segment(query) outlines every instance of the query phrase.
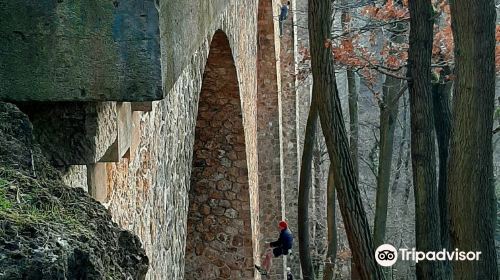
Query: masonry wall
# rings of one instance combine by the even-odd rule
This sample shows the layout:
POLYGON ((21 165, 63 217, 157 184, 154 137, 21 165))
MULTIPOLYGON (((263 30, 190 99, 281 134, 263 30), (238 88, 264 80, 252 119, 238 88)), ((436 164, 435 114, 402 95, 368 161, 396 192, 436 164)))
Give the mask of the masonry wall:
MULTIPOLYGON (((190 180, 196 116, 203 71, 207 59, 211 37, 217 29, 222 29, 228 36, 237 70, 240 93, 248 170, 249 202, 251 206, 251 231, 252 241, 256 242, 259 230, 258 217, 256 134, 256 110, 255 65, 256 9, 246 8, 242 15, 234 1, 219 14, 211 25, 200 46, 193 54, 165 100, 155 103, 152 111, 141 116, 141 141, 136 151, 130 151, 136 153, 135 160, 129 164, 128 173, 130 177, 111 192, 110 196, 109 207, 119 223, 134 230, 141 238, 152 261, 151 269, 148 275, 150 279, 183 279, 184 275, 183 261, 187 228, 188 192, 190 180), (143 177, 146 183, 139 183, 143 177)), ((254 247, 253 258, 258 257, 259 251, 254 247)), ((119 163, 115 168, 121 168, 119 163)))
MULTIPOLYGON (((281 182, 280 143, 280 127, 278 93, 281 86, 279 62, 280 46, 275 42, 279 42, 279 29, 277 19, 280 5, 278 1, 260 0, 258 14, 258 51, 257 60, 258 74, 257 78, 258 105, 257 109, 258 133, 259 179, 259 201, 261 213, 260 218, 262 239, 261 244, 262 251, 266 250, 266 244, 273 240, 277 239, 279 232, 277 226, 278 221, 285 219, 284 210, 285 205, 284 196, 284 187, 281 182)), ((269 275, 270 279, 283 279, 286 257, 274 261, 269 275)))
MULTIPOLYGON (((251 258, 255 259, 261 254, 257 245, 260 237, 258 197, 256 104, 257 2, 247 1, 243 10, 237 1, 223 2, 212 1, 209 3, 205 1, 182 3, 175 1, 162 1, 159 7, 163 62, 177 65, 175 74, 169 71, 169 66, 163 68, 164 89, 169 89, 164 100, 153 102, 149 112, 133 112, 131 119, 131 147, 118 162, 98 163, 98 167, 105 176, 104 182, 100 181, 95 188, 105 189, 100 199, 110 210, 114 219, 123 227, 137 233, 143 243, 151 262, 148 279, 184 279, 184 254, 188 229, 187 222, 189 203, 189 193, 199 96, 201 91, 203 76, 212 38, 216 31, 220 29, 227 35, 235 63, 241 111, 241 125, 244 135, 243 139, 246 148, 243 152, 246 157, 248 177, 247 183, 248 189, 249 236, 251 236, 251 258), (185 28, 192 28, 196 23, 191 16, 182 18, 182 14, 190 12, 191 7, 198 9, 200 17, 204 17, 205 8, 210 11, 200 28, 195 30, 178 29, 174 32, 175 27, 172 22, 178 19, 185 28), (167 17, 174 5, 178 13, 171 17, 167 17)), ((80 178, 72 172, 70 178, 80 178)))
POLYGON ((238 80, 227 38, 222 31, 217 31, 210 45, 210 52, 204 74, 198 109, 189 196, 189 211, 188 215, 185 266, 185 279, 253 279, 254 263, 253 257, 247 161, 238 80))
MULTIPOLYGON (((212 210, 218 213, 221 207, 236 210, 237 224, 243 223, 244 235, 242 248, 245 268, 241 270, 225 265, 233 279, 259 277, 250 266, 259 262, 266 242, 274 240, 278 237, 277 221, 285 218, 285 186, 290 182, 283 179, 283 145, 294 138, 282 139, 288 127, 281 126, 281 84, 285 81, 288 89, 293 88, 293 73, 282 80, 281 72, 290 68, 288 59, 284 69, 280 64, 282 50, 279 43, 277 19, 280 1, 250 0, 243 2, 236 0, 165 1, 146 1, 145 7, 138 1, 102 5, 73 15, 95 17, 94 12, 104 11, 102 33, 94 33, 97 51, 101 41, 106 43, 102 52, 90 52, 89 44, 77 45, 66 61, 71 68, 64 74, 64 63, 57 59, 52 67, 63 73, 64 79, 55 81, 49 88, 20 97, 25 102, 38 134, 38 138, 52 162, 63 172, 66 183, 86 190, 109 209, 115 221, 140 237, 150 260, 148 279, 188 279, 184 264, 187 235, 194 232, 188 228, 189 208, 195 216, 207 210, 196 205, 197 199, 188 200, 193 178, 204 179, 192 168, 197 166, 193 153, 201 144, 195 144, 196 129, 220 133, 227 122, 240 128, 234 144, 236 157, 231 164, 239 167, 234 189, 222 189, 215 196, 224 196, 212 210), (219 127, 197 122, 198 111, 206 107, 199 104, 203 78, 213 36, 219 30, 227 36, 234 65, 238 99, 231 99, 242 109, 237 121, 229 120, 236 112, 225 113, 219 127), (128 56, 127 43, 140 49, 139 54, 152 55, 146 59, 128 56), (161 49, 161 79, 158 78, 158 49, 148 49, 159 37, 161 49), (95 78, 105 73, 119 78, 108 81, 113 88, 106 92, 107 84, 95 78), (74 85, 79 81, 85 84, 84 91, 74 85), (118 64, 103 57, 123 59, 118 64), (75 103, 46 103, 65 100, 75 103), (92 63, 84 64, 90 54, 92 63), (79 69, 86 75, 76 77, 79 69), (121 73, 128 66, 132 72, 121 73), (159 31, 150 28, 159 25, 159 31), (232 198, 230 191, 238 197, 232 198)), ((65 1, 58 4, 60 8, 48 10, 57 34, 68 34, 80 27, 90 28, 89 22, 70 17, 74 5, 65 1), (61 23, 57 19, 57 14, 65 18, 61 23), (69 24, 62 28, 62 22, 69 24)), ((284 266, 284 262, 274 262, 273 279, 283 279, 284 266)), ((73 47, 74 41, 57 41, 55 50, 73 47)), ((293 57, 293 48, 287 46, 285 60, 293 57)), ((44 84, 52 75, 47 72, 38 82, 44 84)), ((225 268, 216 272, 222 279, 228 273, 225 268)), ((285 108, 287 121, 291 125, 292 117, 285 108)), ((232 235, 231 244, 241 243, 232 235)), ((296 222, 291 216, 292 231, 296 222)), ((230 140, 220 139, 218 145, 230 140)), ((225 166, 218 166, 220 172, 225 166)))
POLYGON ((295 14, 295 1, 293 1, 287 20, 283 24, 283 35, 280 39, 280 67, 281 89, 279 93, 280 131, 281 163, 281 168, 282 184, 284 189, 285 215, 291 230, 295 235, 295 245, 291 253, 287 258, 287 265, 290 267, 294 277, 300 279, 300 264, 298 252, 298 232, 297 228, 298 222, 297 215, 298 199, 299 165, 297 119, 296 75, 295 54, 296 49, 295 14))

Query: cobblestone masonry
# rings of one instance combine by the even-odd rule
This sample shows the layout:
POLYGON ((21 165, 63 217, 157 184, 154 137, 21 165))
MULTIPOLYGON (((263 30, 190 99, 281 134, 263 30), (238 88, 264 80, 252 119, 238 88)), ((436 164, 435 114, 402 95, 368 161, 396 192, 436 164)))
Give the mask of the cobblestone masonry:
POLYGON ((193 167, 191 175, 191 187, 189 191, 189 204, 185 267, 185 279, 253 279, 252 241, 246 153, 237 76, 227 38, 220 30, 215 34, 210 47, 210 52, 204 74, 197 116, 193 157, 193 167))
MULTIPOLYGON (((278 18, 279 5, 277 1, 260 0, 258 14, 258 98, 258 129, 259 183, 259 200, 261 212, 260 218, 262 238, 261 243, 262 251, 266 250, 266 244, 272 239, 278 237, 277 222, 284 218, 284 212, 283 187, 281 183, 280 164, 278 90, 280 86, 279 73, 279 45, 275 44, 279 39, 278 18)), ((269 279, 283 279, 285 258, 274 260, 269 279)))
POLYGON ((295 63, 295 33, 294 21, 295 13, 295 1, 292 1, 291 11, 289 13, 288 18, 284 23, 284 33, 281 39, 280 68, 281 68, 281 90, 279 94, 281 149, 281 171, 282 181, 285 191, 285 215, 290 227, 296 238, 294 247, 291 253, 287 259, 287 265, 290 267, 294 277, 299 279, 300 275, 300 264, 298 254, 297 208, 298 204, 298 182, 299 172, 297 130, 297 112, 296 85, 295 76, 296 72, 295 63))
MULTIPOLYGON (((119 224, 137 233, 140 237, 151 260, 151 265, 147 279, 184 279, 184 254, 187 229, 188 195, 192 162, 197 106, 202 84, 202 77, 209 51, 210 40, 217 29, 221 29, 227 34, 235 62, 240 92, 248 171, 248 191, 250 214, 252 243, 258 244, 259 236, 259 215, 257 185, 256 92, 256 2, 248 1, 244 9, 237 5, 236 1, 231 1, 217 16, 211 24, 198 49, 193 52, 189 62, 179 76, 164 100, 153 103, 152 111, 140 114, 137 128, 140 132, 140 141, 136 149, 130 151, 131 159, 124 159, 118 164, 108 163, 109 191, 109 199, 106 203, 119 224)), ((260 255, 259 248, 254 246, 252 256, 245 256, 249 259, 260 255)), ((204 276, 197 279, 213 279, 204 276)))

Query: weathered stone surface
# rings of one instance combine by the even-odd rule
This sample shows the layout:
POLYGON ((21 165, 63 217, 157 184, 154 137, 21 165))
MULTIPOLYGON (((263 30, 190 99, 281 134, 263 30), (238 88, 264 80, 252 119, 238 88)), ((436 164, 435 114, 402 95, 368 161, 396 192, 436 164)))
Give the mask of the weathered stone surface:
POLYGON ((115 102, 91 103, 64 102, 60 103, 26 103, 20 104, 20 108, 27 114, 33 124, 35 137, 37 141, 42 147, 45 154, 52 163, 57 166, 80 165, 91 164, 99 161, 117 138, 118 126, 116 105, 115 102))
MULTIPOLYGON (((269 240, 278 237, 277 222, 284 218, 284 186, 281 181, 280 164, 280 127, 278 94, 281 90, 280 69, 280 55, 279 38, 279 22, 275 19, 279 17, 280 1, 259 0, 258 16, 258 82, 258 117, 258 142, 259 164, 259 200, 261 231, 262 240, 260 242, 261 250, 266 251, 269 240)), ((283 279, 285 258, 274 260, 272 269, 269 273, 269 279, 283 279)), ((260 263, 261 259, 255 262, 260 263)))
POLYGON ((252 233, 250 221, 250 201, 246 199, 248 207, 242 209, 242 203, 238 200, 250 196, 248 181, 247 162, 246 158, 230 160, 224 156, 238 149, 245 150, 245 142, 241 106, 237 75, 228 40, 224 32, 218 31, 213 37, 203 79, 199 102, 193 155, 193 165, 189 195, 189 201, 188 226, 201 224, 204 218, 209 218, 210 223, 203 227, 195 227, 196 231, 188 234, 186 244, 186 252, 185 279, 198 279, 206 277, 202 273, 208 269, 222 278, 229 279, 232 270, 245 270, 253 273, 253 253, 252 242, 246 244, 236 241, 244 236, 252 240, 252 233), (235 189, 235 182, 239 179, 243 182, 238 186, 240 194, 231 201, 225 199, 224 192, 235 189), (216 251, 217 256, 207 255, 199 255, 196 249, 200 243, 216 251), (205 198, 202 194, 207 194, 210 198, 206 206, 211 211, 200 212, 196 205, 202 204, 205 198), (223 229, 228 226, 238 229, 231 236, 223 229), (241 252, 245 256, 236 258, 231 252, 241 252), (237 172, 230 173, 229 169, 236 169, 237 172), (197 156, 202 154, 203 158, 197 156))
POLYGON ((122 157, 124 157, 127 152, 130 148, 132 139, 134 137, 133 132, 133 126, 131 104, 128 102, 116 102, 116 120, 117 126, 116 138, 112 145, 108 148, 105 154, 100 158, 99 162, 119 162, 122 157))
MULTIPOLYGON (((295 10, 296 1, 292 1, 292 6, 288 18, 284 23, 283 36, 280 41, 281 45, 280 55, 281 79, 281 90, 279 95, 280 103, 280 135, 281 157, 281 171, 282 181, 284 185, 285 216, 289 224, 290 230, 297 235, 297 227, 298 223, 297 214, 297 210, 299 174, 301 153, 299 143, 298 125, 300 121, 298 117, 298 110, 301 104, 296 91, 297 86, 296 75, 296 63, 295 59, 296 47, 296 24, 295 20, 296 16, 295 10)), ((298 253, 298 245, 292 251, 287 258, 287 265, 292 269, 292 273, 295 278, 300 277, 300 265, 298 253)), ((295 242, 298 244, 298 237, 295 242)))
POLYGON ((106 202, 108 195, 107 181, 108 177, 107 173, 106 164, 104 163, 96 163, 94 164, 87 165, 87 183, 88 193, 95 199, 100 202, 106 202))
POLYGON ((87 166, 85 165, 73 165, 64 168, 61 170, 62 174, 62 179, 65 184, 69 186, 74 187, 80 188, 87 192, 88 192, 87 177, 87 166))
MULTIPOLYGON (((114 218, 120 225, 137 233, 143 242, 151 262, 151 268, 147 279, 184 279, 184 251, 189 227, 195 232, 201 229, 202 236, 214 241, 217 237, 212 234, 204 235, 210 224, 192 227, 187 226, 188 192, 191 172, 198 101, 202 83, 202 78, 209 51, 210 40, 217 29, 221 29, 227 34, 235 62, 239 88, 239 98, 230 106, 241 105, 242 119, 233 129, 244 129, 245 135, 244 139, 245 145, 233 154, 241 153, 240 159, 246 158, 248 171, 241 174, 237 169, 233 170, 234 178, 246 175, 248 179, 242 181, 248 185, 246 201, 249 205, 250 222, 233 228, 247 227, 250 231, 249 235, 256 239, 260 232, 257 188, 256 107, 256 67, 255 63, 256 51, 256 1, 246 2, 243 10, 238 1, 228 1, 211 21, 210 26, 198 42, 198 46, 192 53, 186 54, 190 58, 164 100, 153 103, 152 111, 144 113, 138 111, 140 140, 136 149, 131 149, 131 160, 122 159, 120 163, 108 163, 108 174, 114 174, 108 181, 110 192, 108 206, 114 218)), ((208 193, 197 195, 202 203, 196 206, 199 212, 212 194, 208 193)), ((213 164, 212 154, 200 155, 200 164, 213 164)), ((197 33, 201 30, 183 35, 189 37, 192 44, 196 44, 197 33)), ((219 171, 207 178, 220 179, 224 178, 224 174, 219 171)), ((160 4, 160 14, 170 8, 164 4, 169 2, 165 1, 160 4)), ((259 257, 260 253, 258 248, 252 248, 252 258, 259 257)), ((218 216, 220 222, 226 224, 226 215, 218 216)), ((219 200, 229 200, 223 192, 219 200)), ((209 270, 203 275, 211 275, 215 271, 209 270)), ((219 160, 219 152, 215 150, 216 154, 215 159, 219 160)), ((216 190, 216 185, 210 185, 211 190, 216 190)), ((245 275, 252 275, 254 271, 248 271, 245 275)), ((196 252, 202 251, 201 247, 197 246, 196 252)), ((165 42, 164 46, 176 46, 165 42)), ((242 141, 240 138, 227 141, 242 141)), ((208 276, 204 279, 217 279, 208 276)), ((238 191, 236 197, 242 196, 238 191)), ((206 217, 214 216, 212 212, 206 217)), ((170 58, 168 63, 174 62, 170 58)))
MULTIPOLYGON (((213 33, 214 26, 220 26, 221 20, 228 7, 239 2, 234 0, 229 1, 225 0, 204 0, 188 1, 166 0, 159 3, 160 11, 160 31, 164 48, 162 48, 162 69, 165 74, 164 79, 164 88, 167 92, 170 91, 183 72, 187 65, 191 63, 192 54, 196 53, 199 49, 200 43, 213 33)), ((247 23, 249 28, 255 27, 254 23, 253 12, 248 13, 235 8, 235 14, 230 16, 238 19, 229 24, 246 25, 247 23), (246 19, 250 19, 250 22, 245 22, 246 19)), ((245 3, 245 10, 252 11, 255 0, 245 3)), ((229 32, 229 36, 234 36, 229 32)))
POLYGON ((7 0, 0 3, 0 78, 0 100, 17 101, 132 101, 157 100, 162 98, 158 13, 154 0, 100 1, 43 1, 31 0, 27 1, 7 0))
POLYGON ((152 102, 150 101, 146 101, 142 102, 133 102, 131 103, 131 107, 132 111, 137 111, 150 112, 152 109, 152 102))

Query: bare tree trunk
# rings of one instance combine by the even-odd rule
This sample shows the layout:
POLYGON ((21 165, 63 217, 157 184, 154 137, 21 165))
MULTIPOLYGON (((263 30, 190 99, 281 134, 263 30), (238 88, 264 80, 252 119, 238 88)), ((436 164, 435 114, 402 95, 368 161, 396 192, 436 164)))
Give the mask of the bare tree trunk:
POLYGON ((298 204, 298 225, 299 247, 299 254, 303 278, 305 280, 311 280, 315 279, 313 265, 311 256, 310 237, 309 214, 309 206, 312 174, 311 176, 313 149, 315 141, 317 125, 318 112, 315 100, 315 96, 313 95, 307 121, 304 140, 304 145, 300 173, 298 204))
MULTIPOLYGON (((358 116, 358 90, 356 85, 355 74, 353 70, 347 70, 348 94, 349 113, 350 135, 350 143, 349 148, 352 159, 354 171, 357 177, 359 177, 358 154, 359 129, 358 116)), ((351 280, 356 280, 360 278, 359 274, 356 268, 356 260, 353 255, 351 262, 351 280)))
MULTIPOLYGON (((356 84, 355 75, 354 71, 350 70, 347 70, 348 93, 348 97, 350 122, 350 143, 349 148, 352 159, 354 171, 357 177, 359 177, 358 156, 358 143, 359 135, 358 112, 358 92, 356 84)), ((356 280, 360 278, 358 272, 356 268, 356 260, 353 255, 351 262, 351 279, 356 280)))
MULTIPOLYGON (((357 177, 359 177, 358 156, 358 143, 359 135, 358 112, 358 89, 356 83, 355 72, 347 68, 348 101, 349 111, 349 129, 350 127, 349 147, 352 159, 354 171, 357 177)), ((348 31, 349 19, 349 13, 347 9, 342 11, 341 20, 342 29, 345 33, 348 31)), ((351 279, 356 280, 360 278, 358 272, 356 268, 356 261, 352 255, 351 262, 351 279)), ((347 4, 347 0, 343 0, 343 5, 347 4)))
MULTIPOLYGON (((377 247, 384 243, 386 232, 387 217, 389 197, 389 188, 391 176, 393 156, 394 134, 399 108, 399 98, 405 90, 403 87, 403 81, 399 79, 392 77, 386 75, 385 81, 383 87, 383 92, 382 101, 380 104, 380 147, 377 180, 376 209, 374 225, 374 245, 377 247)), ((400 35, 399 30, 404 30, 408 27, 407 23, 400 22, 391 25, 394 32, 390 34, 390 44, 395 43, 404 43, 404 37, 400 35)), ((402 2, 396 1, 395 4, 401 6, 402 2)))
POLYGON ((398 112, 398 102, 393 102, 398 96, 402 86, 402 80, 387 76, 383 86, 383 101, 380 105, 380 145, 379 160, 377 182, 376 207, 375 211, 374 234, 374 246, 377 247, 383 244, 385 238, 387 217, 389 194, 389 188, 391 175, 393 154, 394 134, 398 112))
MULTIPOLYGON (((432 93, 434 109, 434 121, 437 141, 438 145, 439 163, 438 192, 438 196, 440 219, 440 227, 441 247, 450 250, 449 225, 449 218, 447 200, 448 187, 447 186, 447 167, 449 143, 451 132, 451 121, 450 98, 450 94, 452 82, 444 80, 443 76, 450 74, 448 68, 440 74, 437 81, 432 84, 432 93)), ((443 262, 443 274, 447 279, 451 274, 451 266, 450 262, 443 262)))
POLYGON ((331 163, 333 167, 333 175, 338 197, 339 204, 344 222, 349 244, 355 259, 361 261, 356 263, 361 279, 384 279, 381 268, 375 263, 374 250, 370 230, 365 211, 362 202, 357 180, 350 153, 348 139, 344 123, 335 77, 333 56, 330 49, 325 47, 326 39, 330 38, 330 29, 332 25, 333 13, 331 0, 309 0, 309 10, 308 23, 310 35, 311 61, 313 80, 313 96, 317 96, 316 102, 325 139, 331 163))
POLYGON ((330 163, 328 176, 327 189, 327 216, 328 238, 328 246, 326 258, 326 264, 324 269, 323 280, 334 280, 334 272, 335 262, 337 254, 338 238, 336 225, 336 221, 335 188, 333 174, 333 168, 330 163))
POLYGON ((450 151, 448 165, 448 200, 449 206, 451 247, 466 251, 481 251, 479 261, 458 261, 453 263, 453 271, 454 279, 499 279, 494 239, 494 231, 496 220, 496 202, 494 188, 492 138, 495 86, 495 25, 496 13, 494 0, 470 1, 466 0, 455 0, 451 2, 452 27, 455 45, 455 67, 456 81, 454 86, 452 118, 452 133, 450 141, 450 151))
POLYGON ((354 171, 357 177, 359 175, 358 158, 359 125, 358 124, 358 89, 356 84, 355 73, 351 70, 347 70, 348 95, 349 113, 350 135, 350 151, 352 158, 353 165, 354 171))
MULTIPOLYGON (((411 0, 409 4, 411 29, 410 30, 408 60, 408 76, 410 80, 408 84, 410 95, 411 129, 411 151, 414 189, 415 194, 416 236, 416 250, 421 251, 438 251, 441 247, 438 202, 436 179, 435 141, 434 132, 433 107, 431 88, 431 58, 433 35, 433 8, 430 0, 411 0)), ((442 279, 441 262, 417 262, 416 269, 417 279, 442 279)))

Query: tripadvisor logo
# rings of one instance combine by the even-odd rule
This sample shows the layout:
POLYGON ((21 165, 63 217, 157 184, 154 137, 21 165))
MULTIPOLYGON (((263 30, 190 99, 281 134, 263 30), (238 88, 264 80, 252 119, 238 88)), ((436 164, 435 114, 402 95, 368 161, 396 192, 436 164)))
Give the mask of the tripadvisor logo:
POLYGON ((396 248, 389 244, 384 244, 380 246, 379 246, 375 252, 375 258, 378 264, 382 266, 387 267, 394 265, 397 261, 398 255, 396 248))
POLYGON ((444 260, 453 261, 478 261, 482 252, 477 251, 475 252, 471 251, 467 252, 456 249, 453 251, 449 251, 445 249, 438 251, 430 251, 426 252, 418 251, 414 248, 410 249, 401 248, 398 250, 393 246, 389 244, 383 244, 376 249, 375 254, 375 258, 378 264, 382 266, 387 267, 394 265, 398 259, 398 258, 403 261, 414 261, 416 264, 420 261, 446 261, 444 260))

